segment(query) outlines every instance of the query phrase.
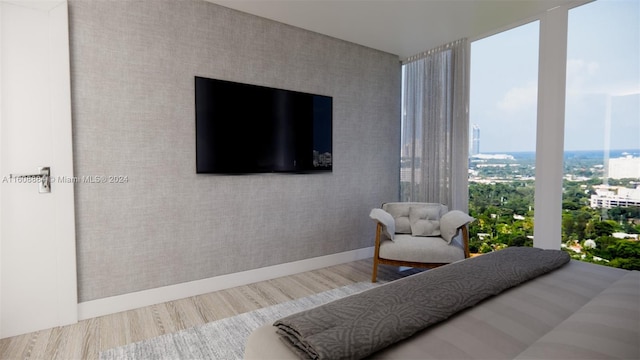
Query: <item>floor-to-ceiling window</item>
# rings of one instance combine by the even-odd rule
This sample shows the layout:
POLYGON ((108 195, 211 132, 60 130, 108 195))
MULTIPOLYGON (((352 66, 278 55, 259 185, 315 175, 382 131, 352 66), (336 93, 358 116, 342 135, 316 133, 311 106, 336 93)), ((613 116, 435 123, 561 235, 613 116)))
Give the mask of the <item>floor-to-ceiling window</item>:
POLYGON ((536 133, 539 21, 534 21, 471 43, 469 119, 470 126, 469 183, 469 213, 478 220, 470 225, 470 251, 484 253, 507 246, 533 244, 533 215, 536 133))
MULTIPOLYGON (((510 30, 471 40, 469 131, 470 144, 469 209, 478 220, 471 225, 472 251, 484 252, 511 245, 532 245, 543 248, 560 248, 581 235, 577 244, 590 249, 608 249, 629 258, 640 254, 640 242, 635 241, 640 221, 640 209, 635 201, 636 191, 640 191, 640 176, 634 173, 640 168, 640 49, 640 3, 636 0, 579 1, 553 8, 524 25, 519 24, 510 30), (599 162, 590 167, 581 156, 572 156, 575 150, 597 150, 600 154, 599 162), (586 234, 605 235, 612 243, 598 245, 598 239, 589 239, 586 234), (615 240, 624 234, 633 240, 622 243, 615 240), (595 87, 595 79, 605 80, 606 86, 595 87), (580 147, 576 144, 596 144, 597 147, 580 147), (586 183, 578 184, 576 180, 587 176, 586 183), (486 44, 485 64, 480 62, 486 44), (528 152, 530 156, 528 160, 521 156, 528 152)), ((640 264, 631 261, 628 267, 640 269, 640 264)), ((587 253, 587 260, 595 254, 587 253)))
POLYGON ((562 226, 563 246, 577 259, 620 267, 640 269, 640 243, 638 239, 640 226, 640 1, 600 0, 569 10, 568 17, 566 99, 564 145, 564 170, 562 226))

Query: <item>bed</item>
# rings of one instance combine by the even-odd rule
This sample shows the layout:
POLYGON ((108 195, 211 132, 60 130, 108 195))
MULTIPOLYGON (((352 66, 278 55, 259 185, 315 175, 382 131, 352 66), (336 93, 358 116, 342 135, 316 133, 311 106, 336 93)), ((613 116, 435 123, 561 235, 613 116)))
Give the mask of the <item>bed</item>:
POLYGON ((493 253, 447 265, 385 284, 370 290, 341 299, 258 328, 250 335, 245 348, 245 359, 368 358, 379 359, 528 359, 606 358, 640 359, 640 272, 619 269, 572 260, 561 251, 530 248, 508 248, 493 253), (369 302, 366 310, 340 313, 344 304, 369 302), (379 314, 381 309, 400 309, 386 314, 386 318, 369 320, 371 307, 379 314), (537 266, 547 254, 554 258, 555 264, 547 266, 537 266), (415 300, 406 301, 417 288, 424 288, 423 294, 415 300), (457 289, 454 296, 439 288, 441 284, 457 289), (290 325, 298 338, 292 341, 286 334, 290 325), (514 284, 511 279, 498 286, 512 272, 518 279, 514 284), (437 307, 437 316, 421 316, 437 307), (531 263, 532 270, 523 270, 523 263, 531 263), (504 270, 504 263, 511 263, 511 268, 504 270), (395 301, 404 302, 400 307, 395 301))

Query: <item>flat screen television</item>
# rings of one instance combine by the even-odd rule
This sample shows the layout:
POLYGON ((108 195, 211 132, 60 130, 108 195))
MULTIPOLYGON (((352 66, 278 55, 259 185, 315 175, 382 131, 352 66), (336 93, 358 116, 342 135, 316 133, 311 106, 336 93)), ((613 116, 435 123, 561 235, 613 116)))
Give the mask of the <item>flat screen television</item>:
POLYGON ((332 97, 195 76, 196 155, 196 172, 200 174, 296 173, 332 172, 332 97))

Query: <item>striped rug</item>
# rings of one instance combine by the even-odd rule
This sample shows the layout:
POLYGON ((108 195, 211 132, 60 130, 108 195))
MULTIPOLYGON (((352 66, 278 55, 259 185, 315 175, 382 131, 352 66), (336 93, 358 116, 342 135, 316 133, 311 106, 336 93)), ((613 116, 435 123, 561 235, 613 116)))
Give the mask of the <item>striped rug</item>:
POLYGON ((381 283, 360 282, 324 292, 223 319, 174 333, 110 349, 100 352, 99 356, 100 360, 133 359, 243 359, 245 342, 253 330, 267 323, 272 323, 279 318, 326 303, 376 286, 381 283))

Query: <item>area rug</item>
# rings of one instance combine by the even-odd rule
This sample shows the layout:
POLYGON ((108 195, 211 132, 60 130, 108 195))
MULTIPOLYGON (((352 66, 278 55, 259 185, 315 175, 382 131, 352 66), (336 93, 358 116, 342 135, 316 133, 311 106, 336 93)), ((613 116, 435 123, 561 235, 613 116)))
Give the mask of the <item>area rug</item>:
POLYGON ((265 324, 272 323, 279 318, 329 302, 334 300, 378 286, 380 283, 361 282, 309 296, 234 316, 158 337, 110 349, 100 352, 99 356, 100 360, 134 359, 242 359, 244 354, 244 347, 249 336, 253 330, 265 324))

